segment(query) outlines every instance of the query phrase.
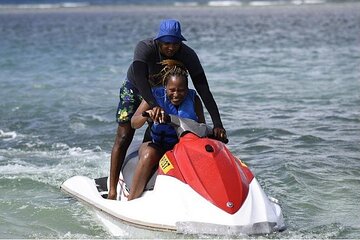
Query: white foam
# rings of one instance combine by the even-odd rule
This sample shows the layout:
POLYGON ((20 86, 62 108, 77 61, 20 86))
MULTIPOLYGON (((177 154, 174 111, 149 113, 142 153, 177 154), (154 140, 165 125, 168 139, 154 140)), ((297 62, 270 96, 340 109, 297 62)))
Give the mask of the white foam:
POLYGON ((327 2, 324 0, 294 0, 290 2, 295 5, 310 4, 322 4, 327 2))
POLYGON ((67 2, 60 4, 63 6, 61 7, 69 8, 84 7, 89 6, 90 4, 86 2, 79 2, 81 3, 73 2, 67 2))
POLYGON ((85 7, 91 5, 87 2, 67 2, 63 3, 52 3, 46 4, 48 3, 38 4, 2 4, 0 5, 0 9, 2 8, 7 9, 7 8, 30 9, 45 9, 64 8, 70 8, 85 7))
POLYGON ((63 143, 54 143, 53 145, 52 143, 52 148, 58 150, 68 150, 70 148, 67 144, 63 143))
POLYGON ((175 1, 174 6, 183 6, 190 7, 199 6, 199 3, 197 2, 176 2, 175 1))
POLYGON ((208 4, 210 6, 217 7, 221 7, 238 6, 242 6, 242 3, 239 1, 234 0, 230 0, 228 1, 209 1, 208 4))
POLYGON ((30 205, 23 205, 18 208, 20 210, 25 209, 30 205))
POLYGON ((8 141, 16 138, 17 137, 17 133, 15 131, 5 132, 4 131, 0 129, 0 139, 4 141, 8 141))
POLYGON ((92 119, 93 119, 100 122, 107 122, 107 119, 105 117, 97 115, 90 115, 92 119))
POLYGON ((24 174, 39 174, 44 173, 43 169, 35 166, 36 165, 31 165, 27 163, 23 162, 21 163, 13 163, 6 165, 0 167, 1 173, 4 175, 12 175, 20 173, 23 175, 24 174))
POLYGON ((279 5, 286 4, 286 2, 284 1, 253 1, 248 3, 250 4, 248 5, 253 6, 257 6, 259 7, 264 6, 270 6, 279 5))
POLYGON ((70 126, 71 129, 76 133, 80 132, 86 128, 86 125, 84 123, 78 122, 74 122, 76 123, 71 123, 70 126))
POLYGON ((2 178, 11 179, 31 179, 34 181, 58 187, 64 181, 72 176, 81 175, 87 176, 93 178, 107 176, 109 172, 110 164, 110 153, 101 151, 101 147, 95 147, 95 149, 83 149, 79 147, 75 147, 66 149, 66 144, 57 143, 53 146, 61 147, 51 150, 39 151, 35 150, 33 151, 18 149, 0 149, 0 155, 3 156, 2 165, 0 165, 0 170, 2 178), (65 149, 61 149, 62 145, 65 149))
POLYGON ((322 4, 326 2, 325 0, 304 0, 305 4, 322 4))
MULTIPOLYGON (((18 106, 15 107, 10 110, 13 112, 19 110, 21 108, 18 106)), ((1 9, 1 4, 0 7, 1 9)))

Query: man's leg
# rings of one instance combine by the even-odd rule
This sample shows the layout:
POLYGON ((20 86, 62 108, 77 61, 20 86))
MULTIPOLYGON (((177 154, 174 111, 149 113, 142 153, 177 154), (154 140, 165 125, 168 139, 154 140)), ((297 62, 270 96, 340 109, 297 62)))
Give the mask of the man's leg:
POLYGON ((110 175, 110 185, 108 195, 108 199, 112 199, 115 200, 117 195, 117 184, 119 180, 120 171, 128 148, 133 138, 136 129, 131 128, 131 122, 125 122, 127 123, 122 123, 118 125, 117 132, 114 144, 112 150, 111 154, 110 175))

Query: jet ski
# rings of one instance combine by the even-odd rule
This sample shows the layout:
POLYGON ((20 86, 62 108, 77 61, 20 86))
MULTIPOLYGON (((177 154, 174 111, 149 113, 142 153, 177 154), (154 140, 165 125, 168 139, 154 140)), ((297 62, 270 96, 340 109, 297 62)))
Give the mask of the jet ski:
POLYGON ((282 211, 278 201, 274 198, 267 196, 249 168, 238 158, 231 153, 224 143, 209 137, 211 130, 206 124, 200 124, 192 120, 180 118, 174 115, 170 115, 170 123, 177 129, 179 141, 172 150, 166 152, 160 160, 158 168, 151 177, 141 197, 127 202, 127 200, 134 170, 138 161, 138 149, 140 143, 133 142, 129 148, 121 171, 117 189, 118 195, 116 200, 107 200, 109 182, 107 177, 94 179, 84 176, 74 176, 64 182, 61 186, 62 190, 73 197, 85 203, 96 212, 98 217, 111 233, 120 232, 125 223, 140 228, 161 231, 169 231, 186 234, 244 235, 265 234, 285 230, 285 226, 282 211))

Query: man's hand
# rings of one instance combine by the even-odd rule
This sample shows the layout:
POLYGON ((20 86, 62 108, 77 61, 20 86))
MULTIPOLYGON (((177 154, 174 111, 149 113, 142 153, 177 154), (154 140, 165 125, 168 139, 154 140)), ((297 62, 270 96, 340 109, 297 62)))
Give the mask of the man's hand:
POLYGON ((223 142, 224 143, 228 143, 228 141, 225 129, 223 128, 217 127, 213 129, 213 134, 215 138, 223 142))

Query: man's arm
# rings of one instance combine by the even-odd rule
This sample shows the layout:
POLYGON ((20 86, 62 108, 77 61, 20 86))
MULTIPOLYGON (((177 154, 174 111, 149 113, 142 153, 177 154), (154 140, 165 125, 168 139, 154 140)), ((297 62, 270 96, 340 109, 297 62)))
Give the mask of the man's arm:
POLYGON ((211 92, 210 91, 208 83, 204 72, 202 72, 202 73, 195 76, 192 79, 196 90, 199 94, 204 104, 210 115, 215 128, 223 128, 218 108, 216 103, 211 92))
POLYGON ((134 80, 135 86, 136 86, 144 100, 149 104, 150 108, 157 106, 157 103, 152 93, 150 84, 148 80, 148 74, 149 76, 148 69, 146 63, 139 61, 135 61, 133 62, 134 80))

